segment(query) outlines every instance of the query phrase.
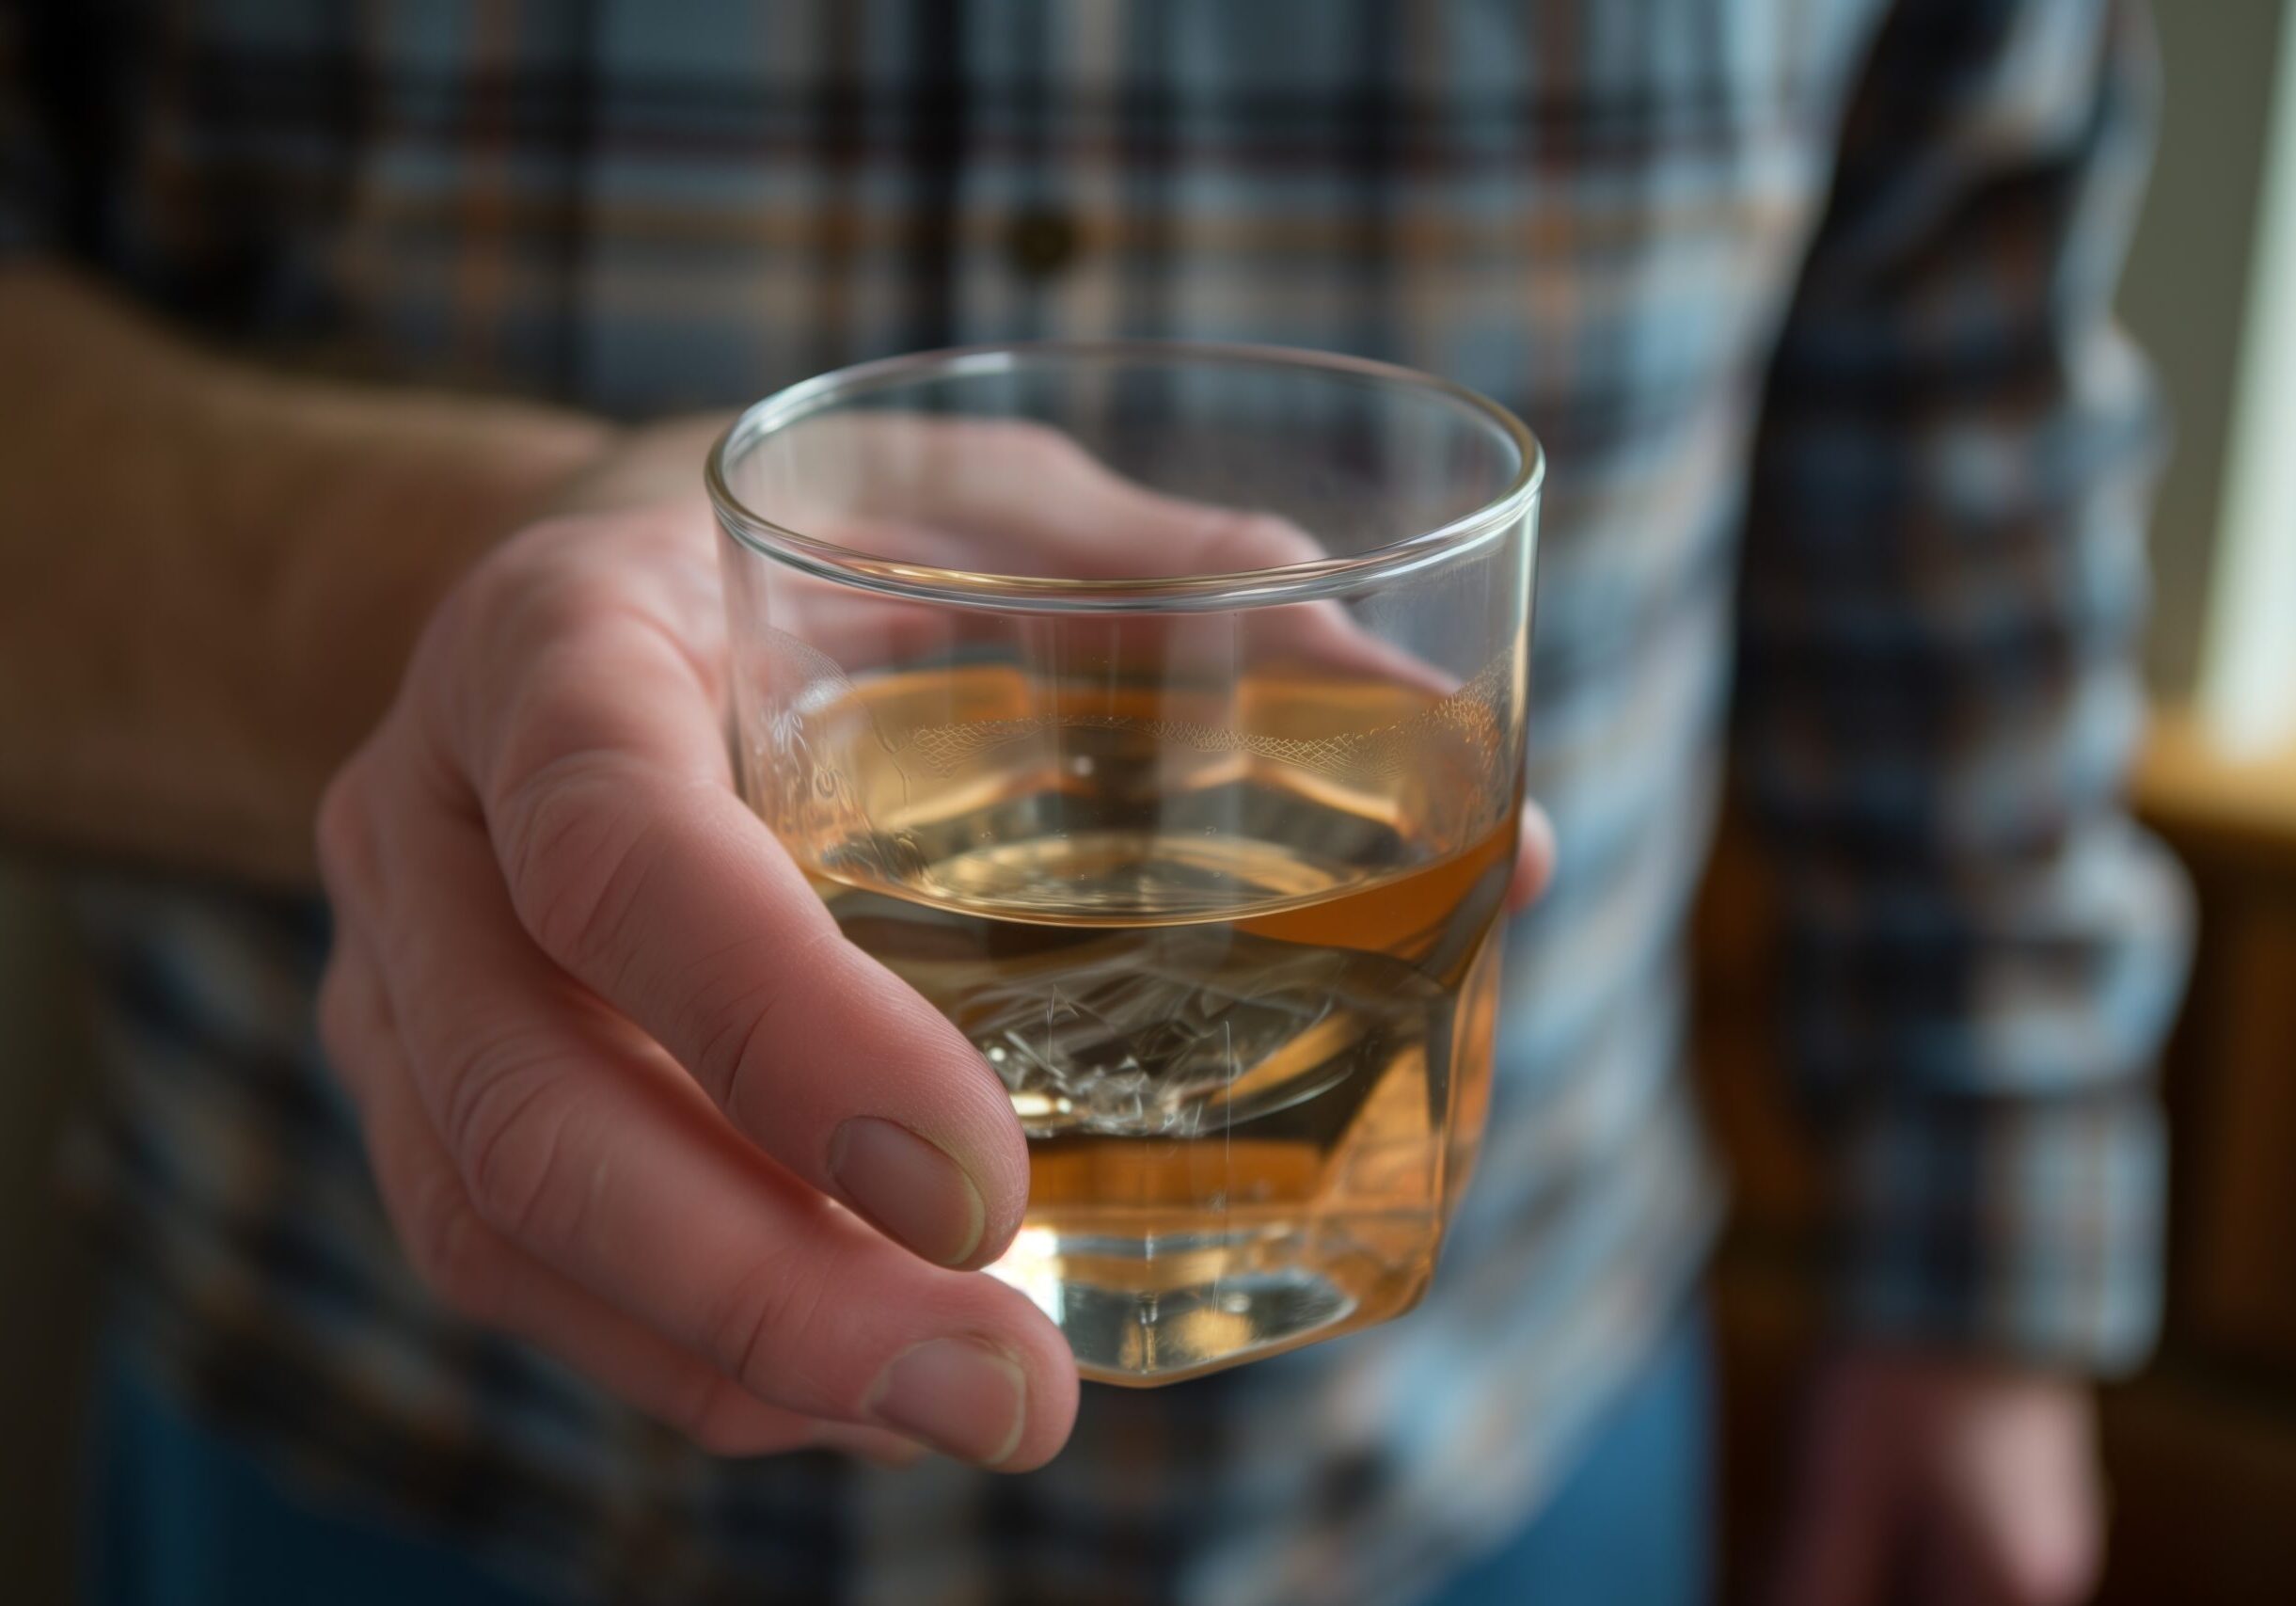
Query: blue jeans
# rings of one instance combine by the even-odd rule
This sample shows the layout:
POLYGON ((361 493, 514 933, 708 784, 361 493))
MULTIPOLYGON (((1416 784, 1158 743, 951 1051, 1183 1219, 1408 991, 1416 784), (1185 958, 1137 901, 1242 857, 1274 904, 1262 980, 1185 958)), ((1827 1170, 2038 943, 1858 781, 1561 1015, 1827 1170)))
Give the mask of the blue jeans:
MULTIPOLYGON (((197 1423, 128 1365, 113 1362, 99 1400, 86 1566, 90 1606, 545 1606, 449 1548, 309 1504, 235 1442, 197 1423)), ((1685 1320, 1599 1424, 1587 1455, 1537 1516, 1502 1546, 1443 1587, 1428 1606, 1696 1606, 1708 1593, 1711 1411, 1708 1341, 1702 1319, 1685 1320)))
POLYGON ((1585 1455, 1535 1516, 1500 1547, 1440 1588, 1426 1606, 1699 1606, 1712 1595, 1714 1493, 1711 1342, 1702 1312, 1695 1309, 1678 1323, 1641 1373, 1608 1409, 1585 1455))

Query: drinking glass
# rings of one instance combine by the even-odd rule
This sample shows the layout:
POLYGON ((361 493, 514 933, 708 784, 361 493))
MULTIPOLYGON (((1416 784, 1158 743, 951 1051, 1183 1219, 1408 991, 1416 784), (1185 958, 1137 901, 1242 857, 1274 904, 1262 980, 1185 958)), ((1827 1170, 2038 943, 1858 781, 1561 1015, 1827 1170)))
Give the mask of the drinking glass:
POLYGON ((745 412, 710 457, 731 632, 731 737, 741 791, 813 881, 845 934, 955 1022, 1003 1080, 1030 1144, 1032 1190, 1023 1227, 991 1272, 1026 1293, 1066 1333, 1085 1375, 1119 1384, 1165 1383, 1399 1315, 1422 1296, 1483 1121, 1492 1048, 1501 908, 1516 846, 1540 448, 1505 409, 1444 381, 1369 361, 1299 351, 1150 343, 1039 343, 926 354, 862 365, 795 385, 745 412))

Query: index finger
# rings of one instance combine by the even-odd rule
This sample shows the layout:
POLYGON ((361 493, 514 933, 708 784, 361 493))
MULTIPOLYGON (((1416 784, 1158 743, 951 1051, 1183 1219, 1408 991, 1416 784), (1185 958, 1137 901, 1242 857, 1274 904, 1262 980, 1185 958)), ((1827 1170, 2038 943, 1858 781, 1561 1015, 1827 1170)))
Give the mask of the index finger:
POLYGON ((772 835, 733 792, 714 690, 689 649, 677 597, 654 595, 646 564, 635 559, 593 576, 572 559, 546 582, 562 594, 495 628, 476 673, 515 690, 476 703, 457 736, 522 926, 553 961, 635 1022, 680 1061, 748 1137, 800 1177, 852 1207, 916 1252, 943 1264, 976 1265, 995 1257, 1017 1227, 1027 1191, 1026 1148, 1003 1084, 961 1034, 907 985, 845 940, 818 896, 772 835))
MULTIPOLYGON (((583 996, 533 948, 506 902, 486 840, 475 822, 416 806, 391 831, 426 871, 370 893, 388 912, 378 950, 387 994, 406 1051, 404 1070, 478 1218, 529 1255, 727 1375, 759 1399, 804 1416, 882 1425, 981 1464, 1019 1468, 1041 1464, 1066 1438, 1075 1403, 1075 1366, 1059 1333, 1024 1296, 994 1279, 942 1271, 905 1253, 744 1142, 687 1076, 627 1022, 583 996)), ((480 1318, 531 1328, 566 1313, 565 1301, 536 1301, 533 1281, 488 1294, 480 1318)))
MULTIPOLYGON (((744 467, 767 485, 776 516, 863 558, 957 571, 1085 580, 1245 575, 1311 564, 1336 555, 1299 523, 1267 510, 1198 501, 1155 490, 1118 472, 1062 431, 1034 421, 869 414, 809 420, 756 451, 760 461, 744 467)), ((1220 623, 1228 645, 1244 662, 1287 660, 1446 695, 1459 679, 1366 629, 1337 599, 1263 604, 1229 612, 1220 623)), ((871 595, 858 602, 842 587, 799 574, 779 580, 803 605, 806 635, 855 643, 864 662, 895 656, 896 644, 963 631, 980 622, 963 610, 932 612, 871 595)), ((1143 615, 1086 615, 1069 625, 1097 649, 1120 660, 1153 656, 1183 636, 1191 657, 1204 646, 1183 617, 1143 615)))

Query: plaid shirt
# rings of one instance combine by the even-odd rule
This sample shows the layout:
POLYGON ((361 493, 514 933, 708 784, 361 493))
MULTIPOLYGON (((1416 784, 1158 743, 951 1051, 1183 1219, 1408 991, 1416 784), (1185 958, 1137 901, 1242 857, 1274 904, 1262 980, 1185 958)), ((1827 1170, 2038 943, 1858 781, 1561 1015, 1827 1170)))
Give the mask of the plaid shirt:
POLYGON ((326 1487, 436 1524, 525 1578, 587 1597, 673 1600, 1392 1602, 1429 1586, 1526 1515, 1687 1295, 1718 1206, 1683 1082, 1682 935, 1729 752, 1776 844, 1791 907, 1794 1069, 1839 1167, 1845 1312, 1852 1323, 2107 1368, 2130 1362, 2154 1325, 2161 1145, 2144 1071, 2176 994, 2186 920, 2177 882, 2116 802, 2136 723, 2143 490, 2154 453, 2147 386, 2107 310, 2145 160, 2151 84, 2146 30, 2110 0, 1554 0, 1415 5, 1296 0, 486 4, 211 3, 62 6, 11 18, 0 234, 68 257, 253 358, 552 395, 624 418, 746 400, 823 367, 906 348, 1032 336, 1178 335, 1337 346, 1435 370, 1518 408, 1550 450, 1529 777, 1563 844, 1553 892, 1514 935, 1490 1137, 1431 1299, 1417 1315, 1368 1334, 1153 1394, 1090 1390, 1073 1447, 1047 1472, 1000 1479, 942 1463, 886 1473, 813 1455, 715 1464, 530 1353, 449 1318, 404 1269, 308 1021, 325 917, 220 887, 118 883, 89 891, 119 1096, 92 1160, 136 1339, 203 1406, 326 1487))

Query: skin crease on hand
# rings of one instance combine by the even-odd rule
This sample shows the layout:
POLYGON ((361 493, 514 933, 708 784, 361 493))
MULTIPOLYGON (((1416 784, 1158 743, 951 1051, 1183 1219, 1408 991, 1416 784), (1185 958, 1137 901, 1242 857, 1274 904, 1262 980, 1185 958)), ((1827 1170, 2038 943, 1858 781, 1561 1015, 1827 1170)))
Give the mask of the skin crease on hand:
POLYGON ((1811 1393, 1771 1606, 2069 1606, 2089 1598, 2101 1568, 2105 1501, 2098 1471, 2093 1396, 2085 1383, 1973 1359, 1867 1345, 1847 1350, 1820 1365, 1811 1393))

